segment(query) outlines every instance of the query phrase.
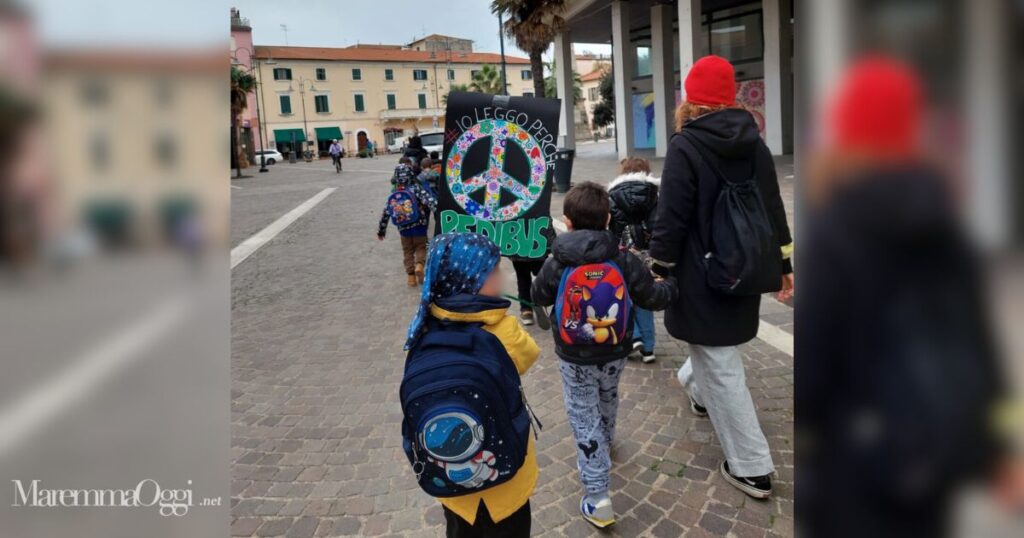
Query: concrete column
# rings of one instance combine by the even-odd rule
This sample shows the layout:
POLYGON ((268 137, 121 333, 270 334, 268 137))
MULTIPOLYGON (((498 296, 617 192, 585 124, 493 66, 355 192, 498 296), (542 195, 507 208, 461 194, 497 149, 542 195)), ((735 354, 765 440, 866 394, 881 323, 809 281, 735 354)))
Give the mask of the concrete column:
POLYGON ((781 42, 782 37, 781 4, 785 0, 762 0, 764 48, 765 125, 765 142, 773 155, 783 155, 782 79, 784 75, 781 42))
POLYGON ((656 157, 663 157, 667 154, 668 142, 674 130, 674 66, 672 41, 673 35, 673 20, 671 6, 663 3, 657 3, 651 7, 651 25, 652 39, 651 56, 653 80, 656 151, 656 157))
POLYGON ((622 0, 615 0, 611 3, 613 47, 612 51, 615 100, 615 118, 618 155, 620 159, 624 158, 632 154, 635 146, 633 131, 633 122, 631 106, 632 100, 632 80, 634 71, 635 59, 629 38, 630 23, 629 2, 622 0))
POLYGON ((566 30, 556 36, 554 42, 554 55, 556 71, 555 75, 558 95, 561 100, 559 126, 559 145, 564 148, 575 149, 575 105, 573 97, 573 72, 574 58, 569 30, 566 30))
POLYGON ((689 70, 701 54, 701 0, 678 0, 677 6, 678 10, 677 16, 678 20, 679 39, 680 82, 682 94, 685 100, 685 88, 682 87, 689 70))

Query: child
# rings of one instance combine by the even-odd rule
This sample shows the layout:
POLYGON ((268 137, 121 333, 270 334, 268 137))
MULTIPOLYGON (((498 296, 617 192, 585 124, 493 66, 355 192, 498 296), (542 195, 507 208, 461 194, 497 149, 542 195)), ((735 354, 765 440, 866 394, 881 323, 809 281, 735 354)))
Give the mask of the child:
MULTIPOLYGON (((620 163, 620 175, 610 183, 608 189, 610 201, 611 215, 610 229, 619 241, 620 248, 629 250, 647 262, 647 250, 654 223, 658 200, 658 187, 661 180, 650 175, 650 166, 647 160, 633 157, 624 159, 620 163)), ((635 314, 633 349, 634 355, 639 352, 641 360, 645 363, 654 363, 655 329, 653 311, 637 307, 633 310, 635 314)))
POLYGON ((422 158, 418 179, 422 185, 428 189, 435 198, 438 191, 440 175, 432 166, 433 162, 431 158, 422 158))
POLYGON ((429 154, 432 164, 432 168, 439 176, 442 172, 442 164, 439 153, 436 151, 431 151, 429 154))
POLYGON ((393 181, 395 185, 394 190, 387 200, 379 222, 377 238, 382 241, 385 237, 389 218, 399 230, 403 252, 404 265, 407 275, 407 283, 411 288, 423 282, 427 239, 427 221, 429 213, 436 209, 436 199, 415 181, 411 168, 402 162, 395 168, 393 181))
POLYGON ((564 198, 564 220, 570 232, 557 236, 552 247, 552 256, 544 264, 532 287, 533 303, 543 306, 554 305, 552 326, 562 379, 565 405, 577 447, 577 464, 585 493, 580 502, 580 511, 587 521, 600 528, 614 524, 614 513, 608 491, 611 462, 609 451, 613 440, 618 402, 618 382, 627 356, 631 352, 632 302, 651 310, 662 309, 674 299, 676 292, 675 280, 656 281, 643 261, 629 251, 621 251, 615 238, 606 230, 610 219, 608 193, 602 186, 588 181, 573 187, 564 198))
MULTIPOLYGON (((536 343, 513 316, 507 314, 510 302, 502 298, 502 275, 499 267, 500 249, 483 234, 440 234, 432 241, 420 306, 409 328, 406 349, 410 349, 403 388, 416 372, 429 372, 438 353, 438 342, 430 343, 431 338, 444 344, 481 328, 497 339, 498 350, 504 350, 498 360, 514 362, 514 371, 509 370, 516 383, 511 387, 515 401, 519 399, 521 388, 516 371, 520 376, 537 360, 540 350, 536 343)), ((496 480, 503 454, 495 443, 493 453, 483 449, 472 461, 472 466, 465 465, 443 477, 483 490, 439 498, 444 510, 448 537, 529 537, 531 522, 529 499, 535 486, 538 475, 533 435, 526 430, 525 459, 512 476, 493 486, 480 488, 480 484, 496 480), (486 462, 500 461, 492 469, 477 462, 481 459, 486 462)), ((482 389, 495 396, 509 389, 493 377, 485 376, 491 381, 482 389)), ((488 359, 488 349, 474 348, 468 351, 474 362, 488 359)), ((454 366, 444 372, 446 387, 459 383, 454 366)), ((437 446, 448 447, 462 443, 463 436, 454 441, 445 436, 437 446)), ((403 395, 403 407, 417 405, 406 401, 403 395)), ((493 433, 487 432, 480 435, 489 438, 493 433)), ((409 453, 411 460, 420 458, 409 453)), ((448 468, 456 465, 447 460, 448 468)), ((423 393, 421 388, 411 394, 423 393)), ((426 468, 435 464, 427 461, 426 468)), ((451 409, 449 401, 444 409, 451 409)))

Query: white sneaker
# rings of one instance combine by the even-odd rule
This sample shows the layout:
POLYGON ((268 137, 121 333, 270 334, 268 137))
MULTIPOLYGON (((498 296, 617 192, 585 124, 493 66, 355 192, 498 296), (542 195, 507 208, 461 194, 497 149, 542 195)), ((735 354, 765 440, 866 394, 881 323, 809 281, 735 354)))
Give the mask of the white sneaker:
POLYGON ((611 500, 607 495, 593 499, 586 495, 581 499, 580 506, 580 510, 584 519, 593 525, 599 528, 605 528, 615 523, 614 512, 611 500))
POLYGON ((641 350, 641 359, 644 364, 648 364, 653 363, 656 359, 655 355, 653 351, 649 353, 645 353, 641 350))

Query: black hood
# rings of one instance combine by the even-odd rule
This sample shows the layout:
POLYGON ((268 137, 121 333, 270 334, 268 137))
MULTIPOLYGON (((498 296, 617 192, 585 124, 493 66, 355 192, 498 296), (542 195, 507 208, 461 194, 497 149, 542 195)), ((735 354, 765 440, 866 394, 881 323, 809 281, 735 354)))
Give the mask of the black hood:
POLYGON ((607 231, 585 230, 580 230, 558 235, 554 242, 552 249, 554 258, 564 265, 575 266, 591 263, 596 263, 605 261, 615 257, 618 252, 618 241, 607 231))
POLYGON ((727 159, 732 159, 751 156, 760 139, 757 125, 752 115, 746 110, 730 108, 700 116, 685 123, 683 129, 693 135, 709 150, 727 159))

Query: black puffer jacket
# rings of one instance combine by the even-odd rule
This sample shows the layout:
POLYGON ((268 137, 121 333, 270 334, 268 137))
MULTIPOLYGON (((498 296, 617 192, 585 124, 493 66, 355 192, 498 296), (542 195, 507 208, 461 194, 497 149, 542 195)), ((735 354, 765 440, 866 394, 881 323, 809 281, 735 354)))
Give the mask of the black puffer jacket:
MULTIPOLYGON (((554 304, 563 273, 566 269, 582 265, 610 261, 615 263, 623 273, 629 296, 634 304, 648 310, 661 310, 673 301, 678 293, 674 279, 656 282, 645 264, 633 254, 619 249, 616 239, 608 231, 580 230, 559 235, 554 241, 551 257, 547 259, 532 285, 531 292, 533 302, 541 306, 550 306, 554 304)), ((578 364, 601 364, 626 357, 632 350, 632 331, 633 319, 628 319, 626 325, 626 333, 615 346, 602 345, 568 346, 563 344, 558 334, 557 319, 552 325, 556 346, 556 354, 566 361, 578 364)))
POLYGON ((623 247, 644 250, 648 249, 650 236, 653 230, 658 200, 658 186, 661 180, 646 173, 638 172, 619 176, 609 184, 608 189, 611 205, 611 220, 609 229, 623 247))
MULTIPOLYGON (((718 293, 707 285, 701 250, 702 237, 708 237, 712 212, 722 185, 711 166, 716 167, 729 181, 744 181, 754 174, 781 249, 792 242, 771 154, 759 135, 756 123, 749 112, 739 109, 726 109, 698 117, 686 123, 684 128, 694 136, 702 147, 697 148, 690 139, 678 133, 672 137, 664 165, 657 216, 649 251, 652 258, 671 267, 670 271, 679 281, 680 291, 678 299, 666 309, 665 327, 673 337, 695 344, 711 346, 739 345, 754 338, 758 330, 760 296, 732 296, 718 293)), ((787 258, 784 262, 784 273, 793 272, 787 258)))

